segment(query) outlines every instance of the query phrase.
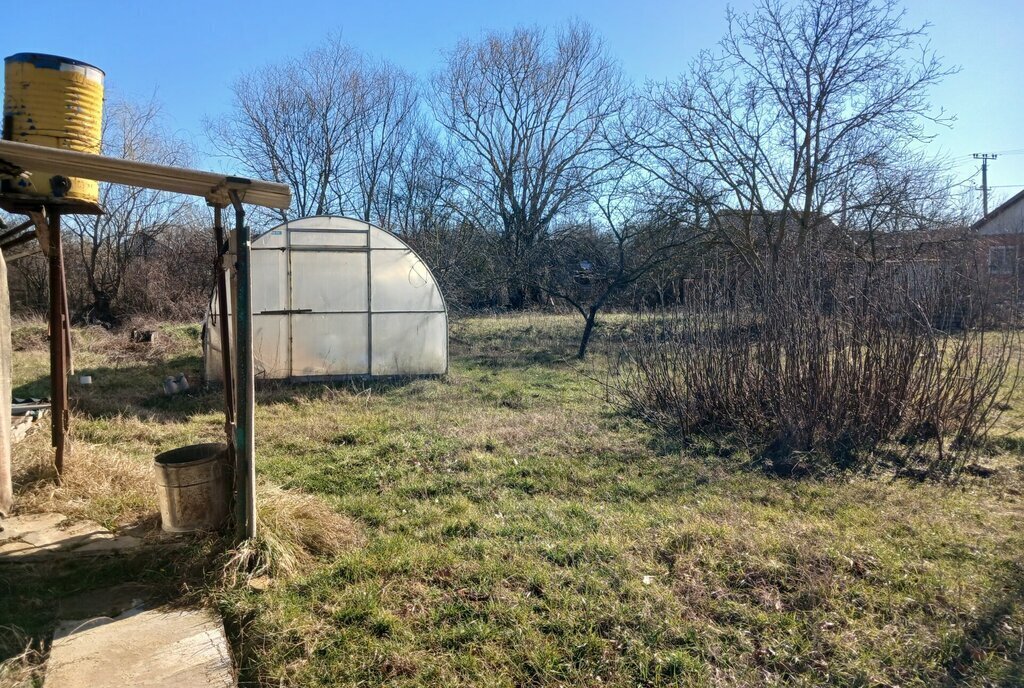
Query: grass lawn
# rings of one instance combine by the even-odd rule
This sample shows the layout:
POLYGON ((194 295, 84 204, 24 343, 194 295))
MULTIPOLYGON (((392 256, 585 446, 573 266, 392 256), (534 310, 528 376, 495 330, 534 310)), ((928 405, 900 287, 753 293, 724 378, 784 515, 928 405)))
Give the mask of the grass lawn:
MULTIPOLYGON (((244 684, 318 686, 660 686, 842 685, 847 686, 1023 685, 1024 675, 1024 478, 1020 407, 1010 410, 988 460, 995 474, 949 486, 880 477, 821 480, 779 480, 745 467, 743 454, 723 456, 700 444, 678 445, 611 411, 597 386, 569 360, 581 322, 568 317, 530 315, 463 320, 453 325, 451 372, 446 379, 265 388, 257 409, 257 467, 265 488, 307 492, 338 516, 323 525, 340 530, 341 547, 257 588, 221 576, 223 542, 207 537, 168 559, 125 559, 23 577, 0 570, 0 625, 21 630, 6 640, 8 655, 28 638, 42 638, 55 619, 54 601, 119 580, 144 580, 162 588, 169 602, 198 599, 217 605, 227 620, 244 684)), ((95 375, 92 387, 71 387, 76 406, 67 483, 56 489, 40 479, 49 433, 39 429, 15 448, 15 470, 22 510, 56 509, 113 525, 155 521, 156 502, 148 471, 155 452, 221 436, 223 420, 217 390, 167 400, 157 389, 164 374, 199 372, 198 328, 166 325, 164 342, 151 350, 103 332, 76 331, 77 367, 95 375)), ((46 349, 39 324, 27 323, 15 331, 15 391, 45 393, 46 349)))

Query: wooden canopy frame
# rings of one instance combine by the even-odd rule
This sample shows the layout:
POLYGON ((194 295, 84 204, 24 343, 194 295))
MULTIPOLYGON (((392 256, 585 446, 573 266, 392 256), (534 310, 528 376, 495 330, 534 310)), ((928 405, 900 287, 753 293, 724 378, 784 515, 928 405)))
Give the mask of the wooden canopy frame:
MULTIPOLYGON (((34 169, 59 170, 63 175, 201 197, 214 209, 214 231, 218 249, 217 293, 221 308, 221 345, 224 358, 225 430, 230 463, 234 468, 236 526, 240 537, 249 538, 255 536, 254 391, 250 257, 251 232, 245 222, 244 204, 287 210, 291 203, 291 190, 287 185, 178 167, 164 166, 24 143, 0 140, 0 177, 16 178, 34 169), (231 205, 235 211, 234 294, 234 345, 229 341, 228 308, 229 288, 224 269, 231 254, 222 223, 222 209, 231 205)), ((68 376, 72 368, 70 330, 60 226, 61 214, 100 214, 104 211, 96 204, 68 198, 34 196, 0 191, 0 209, 28 216, 28 220, 0 234, 0 250, 5 253, 36 238, 48 260, 50 295, 49 315, 52 440, 55 451, 54 463, 59 477, 63 471, 66 435, 68 428, 68 376)), ((10 467, 0 466, 0 482, 6 479, 8 494, 10 489, 10 467)), ((35 251, 23 251, 10 255, 12 259, 35 251)), ((0 422, 10 423, 9 415, 0 422)))

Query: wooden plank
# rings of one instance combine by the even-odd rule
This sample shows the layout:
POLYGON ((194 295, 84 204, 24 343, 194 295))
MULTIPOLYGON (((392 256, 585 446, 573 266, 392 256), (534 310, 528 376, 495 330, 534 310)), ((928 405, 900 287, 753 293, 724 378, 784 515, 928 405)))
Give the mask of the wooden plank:
POLYGON ((10 263, 16 260, 30 256, 42 253, 42 248, 36 243, 21 251, 17 251, 9 253, 4 252, 4 257, 7 263, 10 263))
POLYGON ((0 254, 0 420, 0 494, 0 515, 9 516, 13 507, 13 497, 11 463, 12 427, 11 421, 12 387, 12 353, 10 308, 6 262, 0 254))
POLYGON ((147 163, 11 141, 0 140, 0 159, 20 169, 29 170, 34 168, 58 170, 65 175, 191 195, 206 198, 212 205, 225 206, 231 202, 229 192, 235 191, 243 203, 281 209, 287 209, 291 203, 291 190, 287 185, 196 170, 147 163))
MULTIPOLYGON (((0 236, 0 242, 6 241, 21 234, 23 231, 32 227, 34 221, 30 220, 25 221, 18 225, 3 232, 0 236)), ((1 221, 0 225, 4 224, 1 221)))

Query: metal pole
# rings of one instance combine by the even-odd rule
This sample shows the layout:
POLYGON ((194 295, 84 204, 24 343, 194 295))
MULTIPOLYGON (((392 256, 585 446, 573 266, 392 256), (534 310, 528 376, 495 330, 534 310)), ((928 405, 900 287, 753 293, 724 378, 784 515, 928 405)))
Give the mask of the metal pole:
MULTIPOLYGON (((59 252, 60 270, 60 285, 62 298, 61 303, 63 322, 65 362, 66 366, 64 387, 65 389, 65 401, 67 398, 67 376, 75 374, 74 368, 71 339, 71 329, 70 316, 67 293, 65 263, 63 259, 62 245, 59 252)), ((67 408, 67 402, 64 407, 67 408)))
POLYGON ((235 430, 235 407, 233 383, 228 305, 227 271, 229 267, 226 263, 227 250, 222 221, 222 209, 217 205, 214 209, 214 229, 217 252, 214 264, 218 310, 218 323, 221 352, 222 377, 225 405, 225 429, 227 448, 227 465, 232 474, 232 485, 235 479, 236 457, 234 434, 235 430))
POLYGON ((51 441, 55 451, 54 464, 59 480, 63 472, 66 432, 68 424, 68 413, 67 409, 68 393, 66 365, 68 361, 68 355, 65 349, 68 333, 65 326, 64 307, 65 296, 60 223, 60 211, 48 207, 47 219, 48 233, 50 360, 51 394, 51 441))
POLYGON ((244 210, 236 191, 231 190, 230 195, 235 211, 237 292, 236 297, 235 322, 236 391, 237 409, 235 421, 236 475, 236 525, 240 537, 247 539, 255 537, 256 532, 254 442, 254 376, 253 355, 250 259, 250 240, 249 229, 245 224, 244 210))

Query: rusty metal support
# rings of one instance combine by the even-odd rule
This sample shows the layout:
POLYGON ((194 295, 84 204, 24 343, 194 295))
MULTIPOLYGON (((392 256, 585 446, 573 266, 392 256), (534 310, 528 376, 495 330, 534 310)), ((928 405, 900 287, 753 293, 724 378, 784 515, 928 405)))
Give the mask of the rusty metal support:
POLYGON ((235 448, 235 409, 231 353, 232 351, 229 324, 227 271, 230 267, 227 263, 228 248, 222 221, 222 208, 217 205, 214 209, 214 231, 217 250, 214 266, 215 271, 218 314, 218 322, 225 407, 225 429, 227 449, 227 465, 232 474, 232 483, 237 459, 235 448))
POLYGON ((49 324, 50 346, 51 410, 52 415, 51 442, 55 450, 54 464, 59 480, 63 473, 66 437, 69 422, 68 401, 68 372, 70 335, 66 313, 66 295, 62 251, 59 210, 48 208, 46 215, 46 232, 49 275, 49 324))
POLYGON ((68 301, 67 284, 65 265, 62 247, 59 252, 60 270, 60 280, 62 299, 62 304, 63 328, 65 344, 64 348, 66 368, 65 375, 65 391, 67 388, 67 375, 74 375, 73 351, 71 339, 71 325, 68 301))

